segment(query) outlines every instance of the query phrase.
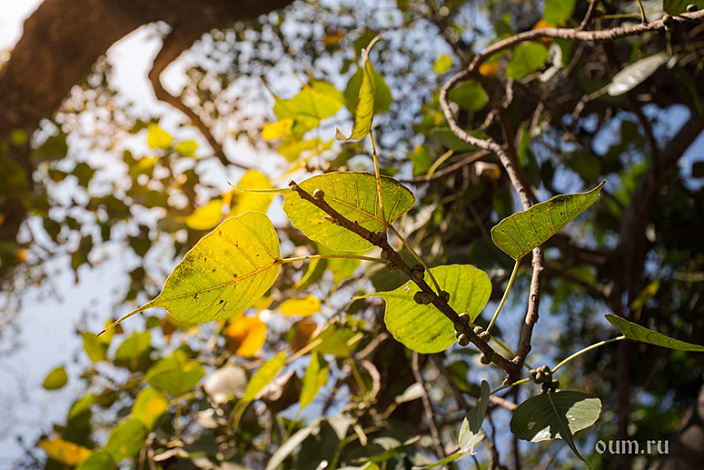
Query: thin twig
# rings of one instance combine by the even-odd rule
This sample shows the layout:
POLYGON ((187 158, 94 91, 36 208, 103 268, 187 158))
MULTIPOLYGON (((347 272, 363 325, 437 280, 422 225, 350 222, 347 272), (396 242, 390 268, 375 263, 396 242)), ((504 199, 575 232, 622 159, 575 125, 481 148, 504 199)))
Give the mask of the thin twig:
POLYGON ((463 159, 441 170, 434 173, 430 176, 422 176, 406 179, 400 179, 399 182, 410 184, 421 184, 441 179, 460 169, 492 154, 490 152, 482 150, 474 153, 463 159))
POLYGON ((600 0, 592 0, 592 1, 588 9, 586 14, 581 23, 576 30, 581 31, 586 30, 586 29, 594 18, 596 14, 596 11, 600 0))

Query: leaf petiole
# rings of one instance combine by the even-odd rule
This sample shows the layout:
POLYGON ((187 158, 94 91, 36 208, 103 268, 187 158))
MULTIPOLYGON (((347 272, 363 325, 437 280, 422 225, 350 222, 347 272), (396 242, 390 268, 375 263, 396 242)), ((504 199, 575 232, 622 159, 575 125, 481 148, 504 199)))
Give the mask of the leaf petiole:
POLYGON ((323 255, 312 255, 289 258, 283 258, 278 261, 283 264, 295 262, 300 261, 306 261, 320 259, 333 259, 337 258, 350 259, 355 259, 372 262, 383 264, 387 264, 387 261, 380 258, 369 257, 357 255, 329 254, 323 255))
POLYGON ((388 228, 388 221, 386 220, 382 196, 381 185, 381 180, 378 162, 378 156, 372 130, 370 128, 369 135, 370 139, 372 148, 372 152, 376 179, 377 193, 379 200, 379 206, 384 229, 388 228))
POLYGON ((628 338, 624 335, 618 337, 607 340, 602 341, 591 345, 573 354, 567 358, 562 361, 553 368, 551 372, 553 373, 574 359, 587 352, 607 344, 623 340, 628 338))
POLYGON ((515 265, 508 282, 506 289, 494 315, 491 320, 486 330, 488 333, 495 323, 499 315, 506 300, 513 283, 517 274, 520 263, 520 257, 515 263, 515 265))
POLYGON ((417 253, 407 241, 403 235, 399 232, 391 225, 388 226, 389 230, 400 240, 402 244, 411 254, 423 267, 425 271, 429 276, 438 294, 439 295, 442 290, 437 281, 428 267, 421 257, 417 253))

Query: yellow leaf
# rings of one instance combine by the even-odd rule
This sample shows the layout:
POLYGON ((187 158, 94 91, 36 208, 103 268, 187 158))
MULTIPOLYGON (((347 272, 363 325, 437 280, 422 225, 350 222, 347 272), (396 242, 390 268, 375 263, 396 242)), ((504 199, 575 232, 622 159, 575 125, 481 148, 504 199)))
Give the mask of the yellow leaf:
POLYGON ((58 438, 54 438, 50 440, 44 439, 39 442, 39 446, 45 451, 48 457, 61 463, 68 466, 75 466, 80 464, 91 455, 91 451, 83 446, 58 438))
MULTIPOLYGON (((236 216, 244 213, 248 211, 254 211, 266 213, 274 197, 274 193, 246 193, 234 191, 231 195, 231 199, 229 216, 236 216)), ((269 179, 260 172, 256 170, 248 170, 237 184, 236 188, 241 190, 258 189, 272 189, 273 187, 269 179)))
POLYGON ((198 148, 198 142, 191 140, 187 140, 189 141, 184 141, 180 142, 175 146, 175 150, 179 153, 185 156, 192 156, 198 148))
POLYGON ((285 137, 291 136, 293 124, 294 120, 290 118, 286 118, 274 123, 268 123, 263 125, 263 129, 261 133, 262 137, 266 140, 273 140, 285 137))
POLYGON ((291 138, 288 138, 281 142, 278 148, 278 152, 286 158, 290 162, 297 160, 302 152, 316 149, 322 142, 322 140, 318 138, 302 141, 295 140, 291 138))
POLYGON ((334 31, 330 33, 323 36, 322 41, 326 46, 330 46, 336 44, 345 37, 345 32, 341 31, 334 31))
POLYGON ((195 230, 208 230, 218 225, 223 217, 222 211, 223 207, 223 203, 221 199, 213 199, 204 206, 198 208, 191 214, 185 218, 185 222, 188 227, 195 230))
POLYGON ((290 299, 283 302, 280 307, 281 313, 285 315, 293 315, 310 316, 320 311, 321 305, 319 300, 315 297, 309 294, 306 298, 300 299, 290 299))
POLYGON ((148 125, 148 129, 147 144, 152 148, 167 148, 171 146, 173 140, 171 136, 165 131, 156 124, 153 123, 148 125))
POLYGON ((227 349, 234 354, 244 357, 252 357, 259 351, 264 343, 266 336, 266 324, 257 317, 251 317, 243 316, 235 320, 229 327, 225 329, 224 333, 227 349))

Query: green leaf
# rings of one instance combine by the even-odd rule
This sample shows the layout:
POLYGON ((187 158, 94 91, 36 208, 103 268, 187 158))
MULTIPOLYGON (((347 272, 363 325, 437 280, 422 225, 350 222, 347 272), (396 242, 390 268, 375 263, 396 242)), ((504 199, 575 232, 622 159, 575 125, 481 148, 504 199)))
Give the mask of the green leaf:
POLYGON ((118 468, 112 456, 108 453, 104 451, 95 451, 87 459, 76 468, 76 470, 113 470, 118 468))
POLYGON ((558 26, 562 25, 570 19, 574 11, 576 0, 546 0, 545 3, 544 13, 543 17, 546 23, 553 26, 558 26))
POLYGON ((375 73, 366 49, 362 50, 363 66, 362 79, 355 108, 353 129, 349 136, 345 136, 339 128, 336 128, 335 136, 337 140, 345 141, 350 140, 359 140, 363 138, 370 132, 371 128, 374 111, 375 85, 375 73))
MULTIPOLYGON (((361 262, 359 259, 347 258, 330 258, 325 260, 327 268, 333 273, 333 281, 336 286, 341 282, 351 276, 359 266, 361 262)), ((347 255, 354 254, 351 252, 344 252, 330 249, 321 244, 317 244, 317 252, 321 255, 331 255, 335 254, 342 255, 347 255)))
POLYGON ((187 355, 183 350, 177 350, 169 356, 160 360, 150 367, 145 376, 145 380, 156 389, 162 390, 174 396, 179 396, 192 390, 205 375, 205 370, 196 359, 190 360, 187 355))
POLYGON ((563 195, 556 196, 545 202, 537 204, 525 211, 516 213, 502 220, 491 231, 492 240, 500 249, 516 260, 518 260, 527 254, 533 249, 542 244, 582 213, 596 201, 605 182, 603 182, 589 192, 563 195))
POLYGON ((704 346, 690 343, 682 341, 672 338, 629 321, 621 317, 611 314, 604 315, 608 321, 625 336, 630 339, 642 342, 671 349, 698 352, 704 352, 704 346))
POLYGON ((665 12, 671 15, 676 15, 687 12, 687 5, 693 4, 697 6, 698 10, 704 9, 704 0, 663 0, 663 8, 665 12))
POLYGON ((643 82, 649 77, 663 64, 669 60, 668 53, 662 52, 645 58, 629 65, 615 75, 607 89, 608 94, 612 96, 619 96, 631 90, 643 82))
POLYGON ((65 386, 68 380, 68 376, 64 367, 60 366, 52 370, 46 377, 43 383, 43 387, 47 390, 56 390, 61 388, 65 386))
POLYGON ((518 45, 515 49, 512 56, 506 67, 506 74, 508 78, 515 80, 521 79, 527 75, 540 69, 545 62, 548 56, 548 51, 542 44, 534 42, 529 42, 518 45))
POLYGON ((563 439, 578 457, 583 460, 574 443, 573 434, 594 424, 600 415, 601 403, 599 399, 586 393, 575 391, 560 391, 546 393, 530 398, 518 406, 514 412, 510 424, 510 429, 517 438, 533 442, 537 442, 559 438, 563 439))
POLYGON ((482 86, 477 81, 471 80, 463 82, 451 89, 448 94, 448 99, 456 103, 457 103, 460 108, 468 111, 475 112, 480 110, 485 107, 488 102, 488 96, 482 86))
MULTIPOLYGON (((374 71, 374 87, 375 91, 374 98, 374 115, 382 114, 388 111, 393 103, 393 99, 390 88, 386 83, 382 74, 378 72, 374 71)), ((358 68, 354 75, 353 74, 348 82, 345 92, 345 101, 347 109, 353 114, 359 100, 359 93, 361 86, 364 72, 363 68, 358 68)))
POLYGON ((322 386, 326 383, 328 378, 329 366, 320 353, 314 353, 312 356, 302 381, 302 387, 299 402, 301 411, 305 408, 314 400, 322 386))
POLYGON ((280 120, 290 119, 294 121, 292 132, 295 137, 300 138, 306 131, 316 128, 322 120, 332 116, 342 107, 343 98, 339 91, 327 82, 315 81, 308 85, 305 85, 297 95, 290 99, 281 99, 275 96, 274 112, 280 120))
POLYGON ((186 255, 169 276, 161 293, 155 299, 121 318, 115 324, 153 307, 164 307, 176 320, 188 323, 198 323, 228 318, 247 309, 270 288, 278 276, 280 268, 279 242, 273 225, 266 215, 256 212, 248 212, 239 216, 228 218, 211 232, 203 237, 186 255))
POLYGON ((261 366, 257 372, 253 375, 247 385, 244 396, 242 397, 241 401, 248 402, 252 401, 275 377, 286 362, 286 352, 280 352, 261 366))
POLYGON ((115 354, 115 359, 118 360, 128 361, 137 358, 149 349, 151 341, 151 335, 149 331, 145 331, 143 332, 135 332, 123 341, 116 351, 115 354))
POLYGON ((331 323, 318 334, 309 341, 309 343, 319 340, 321 341, 319 345, 315 347, 313 351, 323 354, 331 354, 338 358, 348 358, 354 350, 357 343, 362 337, 356 333, 352 329, 331 323))
POLYGON ((129 418, 120 423, 112 430, 105 446, 104 451, 112 457, 115 462, 119 462, 129 457, 136 455, 146 442, 147 430, 142 422, 135 418, 129 418))
POLYGON ((472 408, 463 422, 460 429, 458 441, 462 452, 474 453, 474 448, 484 437, 481 427, 485 416, 490 394, 490 387, 487 381, 483 380, 481 386, 480 399, 474 408, 472 408))
POLYGON ((159 418, 167 411, 169 404, 169 400, 165 393, 158 391, 151 387, 147 387, 140 392, 137 396, 132 407, 132 417, 137 419, 142 422, 147 430, 151 430, 159 418))
POLYGON ((90 393, 75 401, 72 405, 67 416, 67 420, 70 421, 75 418, 84 413, 90 411, 91 404, 95 403, 98 397, 95 393, 90 393))
POLYGON ((99 362, 105 360, 109 346, 109 342, 104 341, 102 337, 97 337, 93 332, 81 332, 81 335, 83 343, 83 347, 89 359, 93 362, 99 362))
MULTIPOLYGON (((414 351, 428 354, 443 351, 456 341, 453 323, 433 305, 423 305, 415 302, 413 296, 419 289, 411 280, 391 292, 379 292, 367 296, 380 296, 386 301, 385 323, 395 339, 414 351)), ((442 289, 450 294, 449 304, 456 312, 467 312, 473 321, 477 318, 489 299, 491 291, 491 283, 486 273, 470 265, 447 265, 430 269, 442 289)))
MULTIPOLYGON (((342 215, 373 232, 381 232, 384 227, 379 210, 375 176, 370 173, 340 172, 314 176, 304 181, 298 185, 311 194, 317 189, 324 190, 325 201, 342 215)), ((286 197, 284 210, 294 226, 311 239, 333 250, 352 252, 366 251, 372 248, 372 244, 346 229, 326 220, 327 214, 309 202, 301 198, 294 190, 284 190, 286 197)), ((384 201, 386 221, 390 224, 413 207, 415 198, 411 191, 393 178, 381 177, 382 196, 384 201)))

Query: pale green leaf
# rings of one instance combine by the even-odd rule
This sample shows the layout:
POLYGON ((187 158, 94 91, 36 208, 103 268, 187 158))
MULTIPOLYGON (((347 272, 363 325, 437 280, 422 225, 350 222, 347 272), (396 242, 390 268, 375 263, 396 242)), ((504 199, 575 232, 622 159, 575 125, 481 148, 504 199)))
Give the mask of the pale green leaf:
POLYGON ((105 446, 104 451, 112 457, 114 462, 118 462, 129 457, 136 455, 146 442, 147 430, 142 422, 135 418, 129 418, 117 425, 112 430, 105 446))
MULTIPOLYGON (((346 218, 373 232, 381 232, 384 228, 379 208, 375 175, 368 173, 341 172, 314 176, 302 182, 298 185, 311 194, 317 189, 323 190, 328 204, 346 218)), ((285 190, 286 198, 284 210, 293 224, 311 239, 333 250, 353 252, 367 251, 372 248, 372 244, 346 229, 327 220, 328 215, 311 203, 301 198, 295 191, 285 190)), ((387 223, 391 224, 414 206, 415 198, 411 191, 392 178, 381 177, 381 187, 387 223)))
POLYGON ((350 328, 331 323, 312 339, 308 342, 320 341, 320 344, 312 350, 324 354, 330 354, 340 358, 346 358, 350 356, 362 336, 356 333, 350 328))
MULTIPOLYGON (((427 354, 440 352, 446 349, 456 341, 453 323, 433 305, 424 305, 416 303, 413 298, 419 289, 411 280, 391 292, 380 292, 370 295, 382 297, 386 301, 385 323, 395 339, 414 351, 427 354)), ((476 319, 488 301, 491 293, 491 283, 486 273, 470 265, 449 265, 430 268, 441 288, 450 294, 449 304, 456 312, 467 312, 472 320, 476 319)))
MULTIPOLYGON (((374 99, 374 115, 383 114, 389 110, 393 102, 393 98, 391 91, 382 74, 374 70, 374 86, 375 90, 374 99)), ((350 113, 354 113, 359 99, 359 92, 361 87, 364 70, 358 67, 357 71, 349 79, 345 92, 345 104, 350 113)))
POLYGON ((516 437, 532 442, 538 442, 560 438, 564 440, 578 457, 583 460, 574 443, 573 434, 594 424, 599 417, 601 409, 601 403, 599 399, 586 393, 575 391, 548 392, 531 398, 520 404, 514 412, 510 424, 510 429, 516 437))
POLYGON ((589 192, 563 195, 556 196, 545 202, 537 204, 525 211, 516 213, 504 219, 491 229, 491 236, 496 246, 516 260, 521 258, 546 241, 592 205, 599 197, 601 188, 605 185, 604 181, 595 188, 589 192))
POLYGON ((483 439, 484 435, 481 428, 486 412, 487 407, 489 400, 490 388, 489 383, 483 380, 481 384, 481 388, 480 397, 478 402, 463 421, 460 429, 458 441, 460 445, 461 451, 465 452, 474 453, 474 447, 483 439))
POLYGON ((145 376, 145 380, 154 388, 165 391, 173 396, 179 396, 192 390, 205 375, 205 370, 196 359, 189 359, 185 352, 181 350, 177 350, 169 356, 160 360, 150 367, 145 376))
POLYGON ((682 341, 672 338, 629 321, 621 317, 611 314, 604 315, 608 321, 624 335, 629 339, 671 349, 698 352, 704 352, 704 346, 690 343, 682 341))
POLYGON ((629 65, 615 75, 607 89, 608 94, 612 96, 619 96, 631 90, 640 84, 653 74, 657 69, 669 59, 669 54, 662 52, 647 57, 629 65))
POLYGON ((264 214, 257 212, 248 212, 239 216, 228 218, 211 232, 203 237, 186 255, 169 276, 161 293, 152 301, 121 318, 118 323, 131 316, 153 307, 164 307, 177 320, 189 323, 198 323, 227 318, 242 312, 249 307, 269 289, 277 277, 280 269, 280 258, 278 237, 272 223, 264 214))
POLYGON ((305 85, 297 95, 290 99, 281 99, 275 96, 274 112, 280 120, 291 119, 293 123, 291 130, 293 137, 300 138, 306 131, 316 128, 322 120, 334 115, 343 105, 343 97, 333 86, 325 82, 315 81, 308 85, 305 85))
POLYGON ((244 395, 241 400, 243 402, 250 402, 272 381, 286 362, 286 352, 280 352, 261 366, 257 372, 252 376, 247 385, 244 395))
POLYGON ((56 390, 61 388, 65 386, 68 380, 68 376, 64 367, 60 366, 52 370, 46 377, 43 383, 43 387, 47 390, 56 390))
POLYGON ((142 354, 149 349, 151 341, 151 335, 149 331, 145 331, 141 332, 135 332, 123 341, 115 352, 115 360, 127 361, 135 359, 142 355, 142 354))
POLYGON ((506 67, 506 74, 508 79, 519 80, 525 76, 542 68, 548 56, 548 51, 542 44, 534 42, 528 42, 519 45, 514 49, 513 54, 506 67))
POLYGON ((131 413, 132 417, 137 419, 142 422, 147 430, 151 430, 154 426, 159 418, 167 411, 169 404, 169 400, 165 393, 158 391, 151 387, 147 387, 138 394, 133 404, 131 413))
POLYGON ((117 469, 117 465, 111 455, 104 451, 95 451, 87 459, 76 468, 76 470, 112 470, 117 469))
POLYGON ((562 25, 570 19, 574 11, 576 0, 545 0, 544 19, 549 25, 556 26, 562 25))
POLYGON ((109 346, 109 342, 103 341, 101 337, 97 337, 94 333, 88 332, 81 332, 81 335, 83 343, 83 347, 89 359, 93 362, 99 362, 105 360, 109 346))
POLYGON ((326 384, 328 378, 329 366, 320 353, 313 353, 302 382, 302 386, 299 401, 301 411, 312 403, 322 386, 326 384))
POLYGON ((347 140, 359 140, 363 138, 370 132, 371 128, 374 111, 375 85, 375 76, 373 67, 369 59, 367 51, 362 50, 363 65, 362 80, 358 95, 358 100, 355 108, 353 128, 350 136, 345 136, 340 129, 336 129, 336 139, 344 141, 347 140))

